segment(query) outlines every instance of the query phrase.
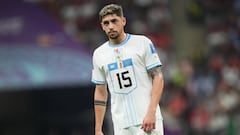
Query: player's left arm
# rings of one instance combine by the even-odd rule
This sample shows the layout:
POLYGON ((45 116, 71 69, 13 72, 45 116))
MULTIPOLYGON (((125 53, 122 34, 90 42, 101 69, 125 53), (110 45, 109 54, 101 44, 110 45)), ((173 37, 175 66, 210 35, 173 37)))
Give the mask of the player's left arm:
POLYGON ((144 131, 152 131, 150 130, 155 129, 156 121, 156 112, 157 106, 158 106, 162 95, 164 82, 163 77, 161 70, 161 69, 159 66, 149 70, 148 72, 149 74, 152 78, 152 87, 151 100, 148 109, 147 113, 143 122, 142 127, 144 131))

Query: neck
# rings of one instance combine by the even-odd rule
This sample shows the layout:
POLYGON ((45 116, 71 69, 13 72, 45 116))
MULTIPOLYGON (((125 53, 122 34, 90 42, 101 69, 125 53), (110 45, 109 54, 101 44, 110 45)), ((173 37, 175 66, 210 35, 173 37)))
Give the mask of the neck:
POLYGON ((127 35, 128 34, 125 33, 121 34, 118 38, 114 39, 109 39, 109 41, 112 45, 117 44, 119 44, 125 40, 127 35))

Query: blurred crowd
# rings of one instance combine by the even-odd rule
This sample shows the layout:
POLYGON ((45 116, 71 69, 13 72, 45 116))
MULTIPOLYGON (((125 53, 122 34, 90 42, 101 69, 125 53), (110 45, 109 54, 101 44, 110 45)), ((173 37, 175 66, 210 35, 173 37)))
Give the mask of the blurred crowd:
POLYGON ((240 0, 193 0, 189 7, 186 8, 186 14, 188 17, 190 23, 203 25, 206 29, 206 45, 202 45, 206 48, 200 49, 203 47, 196 47, 191 56, 178 62, 173 63, 169 69, 171 73, 169 80, 166 86, 163 105, 166 107, 165 118, 165 124, 171 135, 236 135, 240 134, 240 111, 239 107, 240 99, 240 36, 240 0))
POLYGON ((106 37, 101 28, 99 20, 98 15, 99 10, 105 5, 111 3, 118 3, 122 5, 124 9, 124 14, 127 18, 127 22, 126 31, 130 33, 140 34, 144 33, 152 38, 156 45, 162 48, 168 48, 170 44, 170 14, 168 8, 168 0, 130 0, 126 1, 108 0, 94 1, 96 0, 42 0, 41 4, 53 15, 62 23, 67 34, 71 37, 76 41, 83 44, 87 45, 91 49, 95 48, 101 44, 106 41, 106 37))
POLYGON ((165 88, 161 103, 164 118, 164 122, 166 135, 236 135, 240 134, 240 71, 240 0, 194 0, 186 9, 186 16, 188 16, 190 23, 200 23, 206 27, 206 42, 205 49, 196 48, 188 58, 175 58, 176 51, 171 41, 171 20, 170 5, 168 0, 124 0, 120 1, 114 0, 103 0, 99 1, 87 0, 47 0, 40 3, 64 26, 64 29, 69 36, 77 42, 84 44, 92 50, 98 46, 106 40, 106 36, 101 29, 98 18, 98 12, 105 4, 112 3, 119 3, 123 5, 125 15, 127 19, 126 31, 130 33, 139 34, 144 34, 152 39, 157 49, 162 60, 163 65, 162 69, 165 77, 165 88))

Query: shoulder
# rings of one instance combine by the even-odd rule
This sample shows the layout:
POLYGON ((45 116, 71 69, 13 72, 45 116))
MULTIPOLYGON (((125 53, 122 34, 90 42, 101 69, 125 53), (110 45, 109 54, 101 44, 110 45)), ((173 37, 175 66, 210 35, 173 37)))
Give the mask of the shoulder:
POLYGON ((143 41, 150 41, 150 40, 147 36, 143 35, 138 34, 140 35, 134 34, 130 34, 132 39, 143 41))
POLYGON ((153 44, 151 40, 149 40, 151 39, 144 35, 131 35, 132 39, 131 37, 133 43, 136 44, 138 44, 138 47, 143 49, 144 50, 149 49, 149 45, 150 46, 153 44))
POLYGON ((104 54, 106 51, 107 46, 108 48, 108 41, 106 41, 106 42, 102 44, 98 47, 94 49, 93 56, 100 55, 100 54, 104 54))

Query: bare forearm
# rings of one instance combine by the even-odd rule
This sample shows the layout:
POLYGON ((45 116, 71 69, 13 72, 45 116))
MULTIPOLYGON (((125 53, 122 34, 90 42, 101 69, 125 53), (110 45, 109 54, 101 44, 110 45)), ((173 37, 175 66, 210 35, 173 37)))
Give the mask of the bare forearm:
POLYGON ((162 74, 158 74, 160 75, 156 75, 153 79, 153 85, 152 90, 151 99, 149 107, 149 111, 155 113, 156 111, 156 109, 160 101, 162 95, 163 89, 163 81, 162 74))
POLYGON ((95 92, 94 95, 94 102, 95 118, 95 131, 98 132, 102 131, 102 127, 103 123, 106 110, 107 96, 107 91, 105 86, 96 86, 95 92))
POLYGON ((160 101, 162 95, 164 82, 163 81, 163 77, 161 71, 159 67, 156 68, 150 71, 149 72, 153 80, 152 83, 152 90, 151 99, 149 107, 149 110, 147 111, 155 113, 156 111, 156 109, 160 101))
POLYGON ((95 107, 95 130, 96 132, 101 131, 102 131, 102 127, 105 113, 106 109, 106 107, 95 105, 94 109, 95 107))
POLYGON ((145 117, 142 124, 142 129, 146 132, 152 131, 151 130, 156 128, 156 113, 157 107, 160 101, 163 90, 163 79, 161 71, 159 67, 157 67, 155 68, 150 70, 149 73, 152 78, 152 86, 151 99, 146 116, 145 117))

